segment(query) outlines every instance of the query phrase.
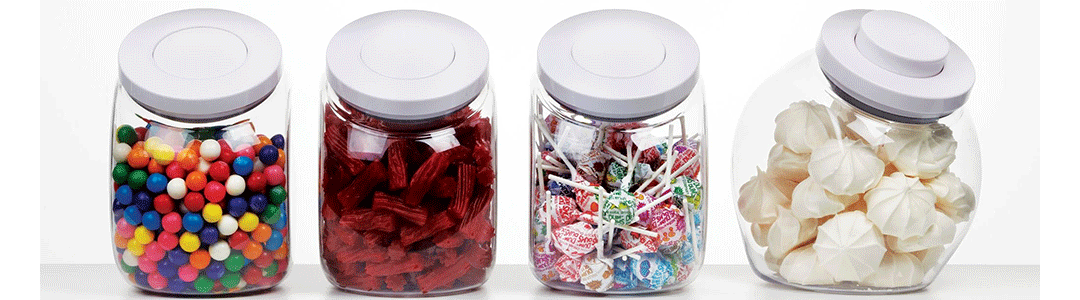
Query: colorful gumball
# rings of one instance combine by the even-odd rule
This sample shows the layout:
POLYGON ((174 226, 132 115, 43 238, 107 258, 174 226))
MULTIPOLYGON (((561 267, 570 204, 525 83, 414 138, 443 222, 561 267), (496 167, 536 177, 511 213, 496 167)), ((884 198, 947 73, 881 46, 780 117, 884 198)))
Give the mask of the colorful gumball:
POLYGON ((192 191, 202 191, 205 187, 207 183, 207 179, 204 173, 198 171, 194 171, 186 175, 185 181, 187 188, 192 191))
POLYGON ((205 207, 206 203, 202 193, 192 192, 188 193, 184 196, 183 204, 186 209, 190 212, 199 212, 205 207))
POLYGON ((217 161, 212 163, 208 172, 210 176, 214 181, 223 182, 228 179, 231 174, 231 170, 228 163, 224 161, 217 161))
POLYGON ((280 166, 275 165, 271 166, 267 166, 263 171, 264 175, 266 176, 267 184, 274 186, 279 186, 283 184, 285 179, 284 169, 280 166))
POLYGON ((222 201, 225 197, 227 193, 224 185, 216 181, 212 181, 207 183, 203 193, 205 197, 209 202, 214 203, 218 203, 222 201))

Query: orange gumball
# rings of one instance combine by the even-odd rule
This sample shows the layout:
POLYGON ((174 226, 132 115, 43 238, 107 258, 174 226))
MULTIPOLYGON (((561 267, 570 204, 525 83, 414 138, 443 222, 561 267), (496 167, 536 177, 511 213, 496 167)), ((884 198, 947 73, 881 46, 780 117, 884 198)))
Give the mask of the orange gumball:
POLYGON ((283 243, 281 247, 280 247, 272 253, 273 258, 277 260, 287 259, 288 257, 289 248, 287 244, 288 243, 283 243))
POLYGON ((141 169, 146 167, 150 161, 150 156, 141 145, 142 142, 138 142, 134 148, 129 152, 127 157, 127 161, 130 166, 135 169, 141 169))
POLYGON ((164 173, 164 167, 159 164, 156 160, 150 160, 146 167, 147 167, 147 171, 152 174, 157 173, 164 173))
POLYGON ((262 134, 257 134, 258 138, 261 144, 267 145, 272 144, 272 140, 268 137, 262 134))
POLYGON ((119 248, 124 249, 126 249, 129 241, 125 238, 121 236, 117 233, 118 234, 114 234, 114 245, 119 248))
POLYGON ((277 165, 283 168, 285 167, 286 160, 286 156, 283 150, 282 149, 278 149, 278 159, 275 163, 275 165, 277 165))
POLYGON ((242 253, 245 258, 253 260, 259 257, 263 253, 263 248, 261 243, 249 242, 242 251, 242 253))
POLYGON ((197 139, 194 139, 188 143, 185 148, 194 150, 194 151, 198 152, 201 146, 202 141, 197 139))
POLYGON ((201 172, 197 171, 193 171, 186 176, 185 183, 187 188, 192 191, 200 191, 204 189, 207 183, 207 179, 205 175, 201 172))
POLYGON ((189 263, 195 268, 201 270, 207 267, 211 261, 211 257, 208 251, 203 249, 199 249, 191 253, 189 259, 189 263))
POLYGON ((175 161, 179 162, 180 167, 187 171, 195 170, 198 166, 199 162, 199 158, 197 152, 189 148, 184 148, 186 149, 181 150, 177 156, 175 161))
POLYGON ((270 237, 272 233, 272 230, 270 226, 264 223, 261 223, 252 231, 251 236, 252 239, 261 243, 265 243, 270 237))

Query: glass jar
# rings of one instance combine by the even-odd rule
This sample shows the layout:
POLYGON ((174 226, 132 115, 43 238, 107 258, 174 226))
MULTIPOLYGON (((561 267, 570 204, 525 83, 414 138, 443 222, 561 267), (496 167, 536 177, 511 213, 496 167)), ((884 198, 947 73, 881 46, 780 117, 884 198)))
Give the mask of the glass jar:
POLYGON ((120 79, 114 95, 111 172, 112 224, 116 262, 127 279, 138 288, 153 292, 181 295, 241 293, 271 288, 281 281, 289 264, 288 187, 287 140, 289 120, 289 85, 282 75, 280 42, 270 28, 249 16, 229 11, 210 9, 191 9, 164 14, 138 25, 122 42, 119 54, 120 79))
POLYGON ((644 12, 625 10, 600 10, 577 15, 555 25, 542 37, 538 50, 538 75, 533 80, 531 123, 530 257, 535 277, 551 288, 588 293, 635 294, 674 290, 689 284, 698 274, 703 261, 707 196, 706 189, 706 133, 703 92, 698 78, 699 48, 689 32, 670 20, 644 12))
POLYGON ((804 53, 762 84, 750 99, 739 121, 733 151, 732 186, 748 258, 755 273, 767 281, 820 292, 866 294, 900 293, 922 289, 932 282, 967 233, 978 197, 980 181, 979 147, 972 121, 962 108, 974 81, 974 70, 967 55, 933 26, 913 16, 893 11, 849 10, 834 15, 825 22, 815 52, 804 53))
POLYGON ((320 232, 322 265, 329 281, 341 289, 364 294, 394 296, 440 295, 464 292, 484 284, 493 263, 495 244, 495 157, 494 96, 488 85, 488 49, 485 41, 471 26, 449 16, 425 11, 388 11, 364 17, 345 26, 331 40, 327 49, 327 77, 322 96, 325 107, 321 153, 320 232))

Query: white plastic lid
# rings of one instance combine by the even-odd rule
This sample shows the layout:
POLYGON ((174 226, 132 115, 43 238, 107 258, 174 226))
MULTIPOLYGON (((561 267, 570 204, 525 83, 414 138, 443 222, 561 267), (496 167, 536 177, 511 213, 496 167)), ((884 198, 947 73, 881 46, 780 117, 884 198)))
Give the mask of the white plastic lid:
POLYGON ((885 113, 885 117, 913 122, 930 121, 949 115, 964 104, 975 80, 974 67, 968 56, 955 44, 930 24, 916 17, 900 12, 885 10, 850 10, 835 14, 824 23, 816 49, 820 67, 830 82, 855 101, 857 107, 865 107, 885 113))
POLYGON ((651 116, 664 112, 681 103, 696 85, 698 76, 699 50, 696 41, 684 28, 665 18, 644 12, 628 10, 599 10, 576 15, 560 22, 547 31, 541 40, 537 52, 539 81, 553 98, 561 104, 577 112, 596 117, 612 119, 633 119, 651 116))
POLYGON ((122 42, 119 51, 120 83, 135 101, 152 112, 171 118, 191 120, 205 120, 226 118, 243 112, 260 103, 274 90, 280 80, 282 50, 278 38, 269 27, 255 19, 236 12, 214 9, 192 9, 167 13, 146 21, 132 30, 122 42))
POLYGON ((378 117, 396 120, 425 120, 449 114, 469 104, 481 91, 487 83, 489 54, 487 44, 477 31, 461 21, 439 13, 413 10, 395 10, 368 15, 345 26, 332 38, 326 50, 327 78, 330 86, 345 102, 358 109, 378 117))

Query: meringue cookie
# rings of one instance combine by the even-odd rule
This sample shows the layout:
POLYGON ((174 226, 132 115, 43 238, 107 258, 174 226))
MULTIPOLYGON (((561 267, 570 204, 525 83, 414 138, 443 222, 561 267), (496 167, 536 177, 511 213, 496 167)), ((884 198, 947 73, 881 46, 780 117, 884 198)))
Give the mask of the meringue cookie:
POLYGON ((915 252, 912 253, 920 260, 921 265, 925 271, 930 272, 934 268, 944 264, 939 264, 939 260, 944 253, 944 246, 938 246, 927 249, 915 252))
POLYGON ((913 127, 898 127, 890 130, 885 134, 893 141, 882 144, 882 149, 886 157, 890 161, 902 172, 906 175, 925 179, 937 177, 954 161, 957 143, 953 138, 951 129, 941 124, 933 124, 929 126, 913 127))
POLYGON ((861 281, 865 279, 878 269, 884 255, 887 251, 884 240, 880 232, 868 218, 861 212, 848 212, 839 214, 819 227, 818 236, 813 247, 826 271, 837 281, 861 281))
POLYGON ((976 201, 974 192, 968 185, 964 183, 954 174, 950 172, 946 172, 935 178, 925 184, 932 189, 937 196, 936 207, 957 222, 969 221, 971 212, 975 209, 976 201))
POLYGON ((885 165, 868 146, 859 142, 845 138, 841 140, 830 139, 812 152, 808 166, 809 176, 828 191, 837 195, 853 195, 865 192, 875 186, 883 173, 885 165))
POLYGON ((894 236, 901 239, 906 239, 924 234, 934 222, 934 204, 937 198, 931 189, 923 184, 916 178, 908 177, 898 172, 882 178, 879 184, 864 195, 868 208, 867 216, 884 234, 894 236))
POLYGON ((861 282, 862 285, 885 288, 905 287, 917 285, 922 282, 925 272, 920 260, 915 256, 909 253, 899 253, 887 252, 877 271, 861 282))
POLYGON ((953 220, 947 215, 941 212, 935 210, 933 213, 934 217, 934 221, 932 225, 923 235, 905 239, 901 239, 891 236, 886 236, 886 243, 891 250, 898 252, 912 252, 926 249, 951 243, 955 237, 956 231, 956 226, 953 220))
POLYGON ((739 210, 744 219, 752 223, 771 223, 777 218, 777 207, 788 206, 790 203, 790 197, 794 188, 797 183, 791 181, 775 177, 758 169, 757 175, 752 177, 749 181, 740 187, 738 203, 739 210))
POLYGON ((768 251, 764 252, 764 259, 768 268, 772 271, 779 272, 779 268, 785 258, 788 253, 784 253, 778 256, 775 256, 768 251))
POLYGON ((817 219, 800 219, 794 216, 790 209, 783 208, 779 208, 777 220, 771 226, 767 234, 768 251, 777 256, 782 256, 817 236, 817 219))
POLYGON ((777 125, 774 132, 774 138, 776 142, 783 145, 796 153, 809 153, 827 140, 838 136, 834 127, 838 125, 826 106, 817 103, 813 101, 800 101, 791 104, 788 108, 778 114, 774 121, 777 125))
POLYGON ((859 200, 859 195, 853 195, 839 196, 828 192, 813 180, 804 180, 795 187, 792 195, 791 210, 794 215, 801 219, 819 218, 834 214, 843 210, 849 205, 859 200))
POLYGON ((807 165, 810 157, 809 153, 802 154, 796 153, 785 147, 783 145, 777 144, 770 150, 767 167, 767 171, 779 177, 793 181, 799 182, 809 177, 807 169, 807 165))
POLYGON ((816 252, 812 246, 807 245, 794 250, 785 257, 779 268, 779 274, 788 282, 805 285, 818 285, 831 284, 835 283, 831 274, 829 274, 819 260, 816 252))
POLYGON ((751 236, 758 245, 763 247, 767 247, 768 245, 767 235, 772 224, 758 224, 750 223, 751 236))

